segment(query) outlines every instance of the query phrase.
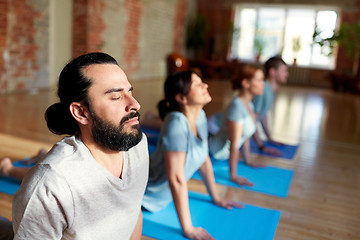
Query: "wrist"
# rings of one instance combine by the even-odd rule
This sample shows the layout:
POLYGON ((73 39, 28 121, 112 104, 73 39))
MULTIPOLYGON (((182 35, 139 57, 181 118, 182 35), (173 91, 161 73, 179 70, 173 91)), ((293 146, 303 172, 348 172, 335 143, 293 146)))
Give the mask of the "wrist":
POLYGON ((192 232, 193 230, 193 226, 192 225, 190 226, 184 227, 183 226, 182 231, 185 236, 189 236, 192 232))
POLYGON ((216 197, 212 199, 213 203, 216 205, 218 205, 221 200, 219 197, 216 197))
POLYGON ((234 175, 230 175, 230 179, 233 180, 235 180, 237 178, 237 174, 232 174, 234 175))

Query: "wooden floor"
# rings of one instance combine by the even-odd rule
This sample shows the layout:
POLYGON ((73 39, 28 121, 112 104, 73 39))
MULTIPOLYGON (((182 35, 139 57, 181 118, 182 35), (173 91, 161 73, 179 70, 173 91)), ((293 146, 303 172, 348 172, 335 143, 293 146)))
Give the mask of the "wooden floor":
MULTIPOLYGON (((288 197, 284 199, 253 192, 218 185, 218 190, 222 196, 238 201, 262 207, 281 210, 281 217, 274 239, 360 239, 360 96, 337 93, 327 90, 287 86, 280 89, 271 113, 271 130, 275 138, 286 143, 301 145, 294 160, 285 160, 267 157, 260 157, 270 165, 284 167, 295 171, 288 197)), ((43 116, 45 110, 49 104, 55 101, 54 92, 42 91, 35 95, 24 94, 0 95, 0 156, 22 157, 33 154, 42 146, 48 148, 61 138, 52 134, 47 130, 43 116)), ((143 82, 134 84, 135 90, 134 95, 142 105, 141 114, 155 110, 155 106, 162 93, 162 84, 160 80, 143 82)), ((204 108, 209 115, 225 107, 232 94, 229 82, 212 80, 208 82, 213 101, 204 108)), ((11 196, 0 193, 0 215, 11 219, 11 196)), ((190 180, 189 187, 193 191, 205 192, 205 188, 200 181, 190 180)))

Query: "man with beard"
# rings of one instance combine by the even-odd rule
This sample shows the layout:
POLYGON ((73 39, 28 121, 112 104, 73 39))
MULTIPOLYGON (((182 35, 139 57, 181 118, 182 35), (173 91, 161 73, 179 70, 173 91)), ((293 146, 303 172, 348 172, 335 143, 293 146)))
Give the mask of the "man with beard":
POLYGON ((141 203, 148 177, 148 158, 147 141, 145 135, 141 132, 139 122, 139 104, 132 95, 132 88, 125 75, 114 58, 104 53, 89 53, 76 58, 67 64, 62 71, 59 78, 58 91, 60 102, 52 105, 46 110, 45 117, 48 127, 53 133, 70 135, 57 143, 51 150, 48 155, 27 173, 18 192, 14 195, 13 206, 13 219, 14 239, 140 239, 142 226, 141 203))

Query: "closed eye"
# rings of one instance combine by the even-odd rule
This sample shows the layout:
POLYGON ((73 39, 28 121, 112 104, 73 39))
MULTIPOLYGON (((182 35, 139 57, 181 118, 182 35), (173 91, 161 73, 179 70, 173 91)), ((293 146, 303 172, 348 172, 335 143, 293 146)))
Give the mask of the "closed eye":
POLYGON ((123 95, 122 93, 114 93, 113 95, 112 93, 111 100, 113 100, 115 101, 121 99, 123 95))

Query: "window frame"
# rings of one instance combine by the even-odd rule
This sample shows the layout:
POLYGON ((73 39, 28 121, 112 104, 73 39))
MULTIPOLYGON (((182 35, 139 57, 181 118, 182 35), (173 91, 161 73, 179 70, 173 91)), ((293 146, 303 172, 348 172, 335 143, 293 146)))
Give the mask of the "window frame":
MULTIPOLYGON (((321 11, 332 11, 336 12, 337 16, 335 26, 335 30, 339 29, 340 25, 341 16, 342 12, 340 7, 332 5, 317 5, 295 4, 283 4, 249 3, 238 3, 233 5, 234 19, 233 18, 234 30, 235 30, 231 42, 229 58, 251 63, 256 61, 255 56, 251 58, 242 58, 233 52, 238 48, 240 37, 241 31, 239 28, 240 18, 241 16, 240 11, 245 8, 254 9, 256 13, 256 19, 255 26, 258 26, 259 16, 259 9, 264 8, 285 9, 284 19, 285 24, 284 24, 282 32, 282 40, 283 44, 282 48, 284 49, 286 32, 286 28, 288 13, 290 9, 310 9, 315 11, 314 17, 314 21, 316 25, 318 13, 321 11), (237 46, 234 46, 234 41, 238 40, 237 46), (238 34, 235 33, 238 32, 238 34)), ((311 57, 309 65, 299 65, 302 67, 314 68, 319 69, 330 69, 332 70, 336 68, 337 51, 338 49, 336 48, 332 57, 333 59, 333 66, 318 64, 314 64, 313 57, 314 45, 311 45, 310 56, 311 57)), ((254 50, 254 43, 253 45, 253 52, 254 50)), ((289 62, 288 62, 288 64, 294 64, 289 62)))

